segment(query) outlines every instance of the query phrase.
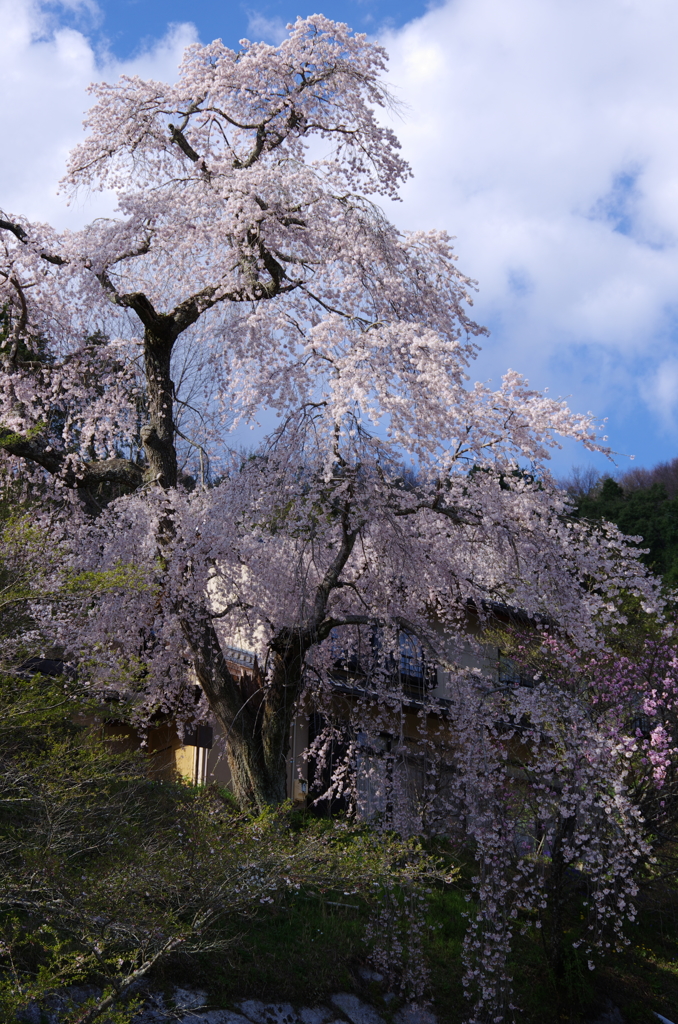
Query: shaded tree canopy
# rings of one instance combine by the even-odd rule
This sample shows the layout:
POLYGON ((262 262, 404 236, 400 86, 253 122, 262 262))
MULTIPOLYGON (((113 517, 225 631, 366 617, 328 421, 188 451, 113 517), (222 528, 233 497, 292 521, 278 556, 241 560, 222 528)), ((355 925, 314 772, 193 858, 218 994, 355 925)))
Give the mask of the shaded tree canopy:
MULTIPOLYGON (((624 476, 619 482, 607 476, 598 487, 577 497, 577 514, 581 517, 595 521, 606 520, 616 524, 623 533, 631 537, 641 537, 640 546, 648 550, 642 557, 646 565, 654 572, 661 575, 667 585, 672 587, 678 585, 678 497, 670 497, 663 482, 650 482, 648 486, 631 487, 624 476)), ((652 475, 648 470, 647 479, 652 480, 652 475)))

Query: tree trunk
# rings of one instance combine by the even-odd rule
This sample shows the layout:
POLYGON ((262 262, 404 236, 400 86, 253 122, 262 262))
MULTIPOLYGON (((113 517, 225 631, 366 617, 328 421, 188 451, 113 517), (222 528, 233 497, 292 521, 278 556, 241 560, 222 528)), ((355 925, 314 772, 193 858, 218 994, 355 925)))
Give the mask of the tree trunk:
POLYGON ((287 797, 287 769, 290 744, 290 729, 302 690, 304 661, 307 651, 328 633, 330 625, 320 626, 324 621, 329 597, 353 548, 357 533, 349 533, 344 522, 344 536, 342 544, 317 591, 313 613, 306 623, 295 629, 284 629, 268 644, 272 664, 268 679, 259 694, 246 696, 230 674, 223 658, 214 627, 209 625, 212 635, 206 649, 218 651, 218 664, 212 661, 209 680, 198 675, 213 712, 225 730, 229 762, 235 794, 240 805, 260 811, 267 807, 280 805, 287 797), (226 684, 222 664, 230 681, 226 684))
POLYGON ((307 647, 298 635, 286 635, 278 640, 273 651, 273 671, 265 685, 247 686, 246 680, 239 680, 230 672, 212 623, 205 617, 199 622, 182 620, 183 631, 192 649, 196 674, 212 711, 224 732, 234 794, 241 808, 257 812, 282 804, 287 797, 287 769, 290 744, 290 730, 302 686, 302 666, 307 647))
POLYGON ((564 974, 564 934, 565 874, 567 866, 564 855, 564 847, 574 833, 576 822, 574 815, 560 820, 555 832, 551 855, 551 871, 548 888, 551 916, 549 950, 549 958, 556 981, 562 981, 564 974))
POLYGON ((249 699, 250 707, 242 728, 231 728, 228 743, 228 758, 235 795, 240 805, 262 811, 265 807, 278 806, 287 799, 288 758, 290 750, 290 732, 302 686, 302 670, 305 647, 297 638, 286 637, 280 643, 280 650, 274 650, 273 672, 257 701, 256 691, 249 699))
POLYGON ((144 355, 149 407, 149 423, 143 427, 141 433, 148 465, 148 477, 164 488, 176 487, 178 472, 174 435, 173 409, 174 387, 170 374, 172 350, 174 339, 170 330, 165 334, 146 328, 144 342, 144 355))
MULTIPOLYGON (((301 669, 308 642, 304 645, 299 631, 283 633, 272 646, 273 672, 266 685, 257 692, 248 694, 243 683, 232 675, 225 661, 217 635, 206 610, 182 617, 182 630, 193 651, 196 674, 210 705, 226 736, 228 759, 235 795, 241 807, 259 812, 267 807, 280 805, 287 798, 287 763, 291 722, 301 689, 301 669)), ((170 373, 172 350, 177 328, 173 318, 154 315, 145 328, 144 353, 149 406, 149 422, 141 432, 149 468, 147 477, 166 490, 176 486, 178 473, 174 439, 173 406, 174 388, 170 373)), ((173 532, 171 517, 161 526, 160 547, 173 532)))
POLYGON ((263 721, 261 727, 254 730, 248 735, 243 735, 240 730, 232 729, 228 736, 227 747, 227 755, 234 795, 241 808, 259 813, 267 808, 280 806, 287 799, 287 756, 289 749, 289 732, 290 722, 287 723, 287 742, 279 748, 280 758, 272 764, 268 763, 265 754, 269 732, 263 721))
MULTIPOLYGON (((302 687, 302 671, 305 654, 319 636, 319 626, 324 620, 328 599, 352 551, 358 533, 348 528, 348 512, 345 508, 342 522, 343 540, 318 589, 311 618, 300 628, 282 630, 271 643, 272 670, 260 693, 246 694, 242 685, 228 669, 215 629, 204 607, 184 617, 178 608, 182 630, 193 651, 196 674, 213 712, 225 733, 228 758, 235 795, 241 807, 258 811, 283 803, 287 796, 287 770, 290 741, 290 728, 302 687)), ((136 294, 133 306, 145 325, 144 353, 150 421, 141 431, 149 469, 146 477, 166 490, 176 487, 178 474, 173 415, 174 385, 171 376, 171 354, 176 337, 198 317, 198 305, 168 315, 156 313, 144 295, 136 294)), ((169 515, 160 527, 159 544, 161 549, 174 532, 172 519, 169 515)))

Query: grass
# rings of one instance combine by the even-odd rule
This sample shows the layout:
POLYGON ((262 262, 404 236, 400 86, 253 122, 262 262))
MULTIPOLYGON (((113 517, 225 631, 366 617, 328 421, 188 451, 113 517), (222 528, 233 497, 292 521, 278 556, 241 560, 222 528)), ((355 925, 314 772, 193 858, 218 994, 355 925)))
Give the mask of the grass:
POLYGON ((615 999, 629 1024, 643 1024, 647 1021, 657 1024, 657 1018, 647 1012, 648 1008, 658 1012, 672 1020, 678 1021, 678 892, 674 887, 655 883, 642 892, 638 925, 627 930, 630 944, 622 954, 608 960, 601 968, 599 987, 615 999))
POLYGON ((369 911, 363 904, 357 910, 335 907, 317 899, 297 899, 261 913, 248 921, 226 923, 223 933, 234 941, 227 952, 218 957, 206 954, 183 964, 186 982, 207 989, 215 1006, 228 1006, 238 999, 253 998, 313 1005, 332 992, 355 990, 355 967, 368 960, 364 937, 369 911))
POLYGON ((216 1007, 230 1007, 236 1000, 254 997, 274 1002, 289 1001, 298 1006, 313 1006, 333 992, 355 991, 358 986, 358 968, 367 964, 368 952, 364 937, 370 909, 364 904, 354 904, 358 908, 332 906, 333 900, 294 898, 276 906, 263 908, 251 921, 225 922, 221 930, 221 937, 230 940, 225 952, 204 954, 184 959, 178 957, 156 976, 156 980, 165 985, 179 984, 206 989, 210 996, 210 1004, 216 1007))
MULTIPOLYGON (((357 901, 355 908, 334 906, 342 897, 328 895, 327 899, 295 899, 273 909, 266 909, 249 921, 229 925, 234 942, 227 954, 173 963, 157 981, 170 987, 179 983, 208 990, 211 1005, 230 1008, 240 999, 253 998, 274 1002, 288 1001, 295 1005, 317 1005, 334 992, 351 991, 373 1003, 388 1022, 402 1001, 384 1002, 384 987, 363 981, 359 970, 369 965, 369 947, 364 936, 370 910, 357 901)), ((586 955, 570 947, 566 952, 563 976, 557 982, 550 968, 540 933, 534 928, 517 940, 511 964, 519 1010, 515 1019, 522 1024, 578 1024, 597 1019, 611 1002, 619 1008, 627 1024, 658 1024, 652 1010, 678 1022, 678 890, 666 887, 660 895, 651 886, 641 901, 640 923, 628 929, 629 947, 596 960, 595 970, 589 970, 586 955)), ((430 970, 432 1006, 442 1024, 461 1024, 469 1010, 461 982, 462 971, 461 952, 469 905, 465 898, 468 885, 462 880, 458 885, 430 894, 428 912, 429 931, 424 950, 430 970)), ((566 927, 569 942, 577 936, 580 913, 578 898, 573 898, 566 927)))
POLYGON ((432 893, 429 908, 429 923, 432 927, 426 945, 426 954, 431 977, 431 992, 436 1013, 444 1024, 456 1024, 463 1019, 463 1011, 468 1005, 461 982, 463 970, 461 957, 463 940, 467 924, 462 914, 468 912, 469 906, 460 890, 432 893))
MULTIPOLYGON (((384 987, 365 980, 360 970, 369 966, 371 949, 365 931, 374 910, 367 904, 377 886, 396 886, 399 866, 411 864, 407 851, 366 827, 339 829, 295 811, 250 824, 235 817, 228 794, 148 781, 144 762, 136 755, 114 755, 62 710, 63 687, 40 682, 18 688, 14 678, 0 676, 5 773, 2 778, 5 809, 0 825, 4 848, 0 964, 0 1001, 12 1006, 34 987, 41 992, 96 979, 97 963, 80 955, 94 934, 106 934, 115 970, 126 973, 125 961, 116 950, 116 933, 102 928, 101 899, 122 922, 138 921, 139 935, 154 937, 178 926, 184 907, 201 906, 230 864, 286 861, 278 869, 298 877, 299 891, 280 885, 274 902, 260 903, 254 894, 255 914, 226 918, 218 926, 222 949, 183 957, 178 954, 157 968, 152 980, 170 994, 176 985, 206 989, 212 1006, 227 1007, 246 997, 311 1006, 340 991, 353 992, 375 1004, 388 1023, 399 1001, 386 1002, 384 987), (61 894, 46 916, 37 904, 21 917, 16 908, 28 885, 32 893, 37 881, 61 894), (58 909, 72 891, 72 903, 85 925, 82 945, 72 930, 72 917, 58 918, 58 909), (16 763, 30 813, 16 814, 16 763), (49 820, 53 845, 45 851, 43 821, 49 820), (98 883, 111 877, 110 886, 100 898, 98 883)), ((542 933, 532 926, 516 941, 510 965, 514 977, 519 1024, 580 1024, 597 1018, 611 999, 629 1024, 656 1024, 653 1009, 678 1023, 678 850, 666 850, 662 866, 667 880, 647 879, 639 901, 639 923, 628 930, 629 944, 621 953, 608 955, 590 972, 584 955, 571 947, 582 926, 582 893, 574 888, 569 896, 564 970, 557 980, 548 963, 542 933)), ((442 841, 429 845, 453 882, 428 889, 424 951, 430 974, 430 997, 441 1024, 460 1024, 469 1013, 462 986, 462 949, 474 864, 460 863, 442 841)), ((5 1014, 0 1005, 0 1020, 16 1020, 16 1014, 5 1014)))

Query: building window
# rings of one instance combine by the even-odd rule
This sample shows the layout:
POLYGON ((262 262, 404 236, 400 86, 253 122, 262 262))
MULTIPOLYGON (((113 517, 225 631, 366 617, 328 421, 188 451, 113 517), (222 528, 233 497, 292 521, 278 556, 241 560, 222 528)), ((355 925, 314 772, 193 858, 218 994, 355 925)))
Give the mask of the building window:
POLYGON ((366 637, 359 633, 352 647, 347 648, 338 629, 330 633, 330 649, 332 653, 336 680, 370 689, 372 681, 382 680, 401 691, 410 698, 423 699, 429 690, 435 688, 437 681, 437 670, 427 662, 422 645, 416 637, 404 631, 399 631, 397 637, 397 650, 385 646, 382 632, 375 628, 366 637))
POLYGON ((523 686, 532 687, 534 684, 534 680, 530 673, 520 666, 511 658, 503 654, 499 649, 498 670, 498 674, 499 682, 503 684, 511 684, 515 686, 523 686))
POLYGON ((652 724, 649 716, 645 714, 638 714, 632 719, 631 731, 632 735, 636 736, 640 733, 642 737, 646 738, 650 735, 652 728, 652 724))
POLYGON ((409 634, 401 631, 399 635, 399 673, 400 681, 404 694, 416 698, 423 699, 428 691, 436 686, 437 674, 435 668, 427 664, 422 645, 416 638, 409 634))

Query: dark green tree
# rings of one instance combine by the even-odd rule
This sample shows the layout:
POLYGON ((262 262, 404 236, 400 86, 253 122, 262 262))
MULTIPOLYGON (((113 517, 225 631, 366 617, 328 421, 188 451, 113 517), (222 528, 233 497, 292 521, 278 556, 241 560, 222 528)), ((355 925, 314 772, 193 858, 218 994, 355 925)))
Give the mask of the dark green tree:
POLYGON ((602 480, 602 486, 577 497, 577 516, 594 521, 606 520, 616 524, 626 535, 643 537, 640 546, 648 550, 642 559, 651 570, 662 577, 668 586, 678 586, 678 498, 669 498, 664 483, 653 483, 648 488, 628 489, 610 477, 602 480))

